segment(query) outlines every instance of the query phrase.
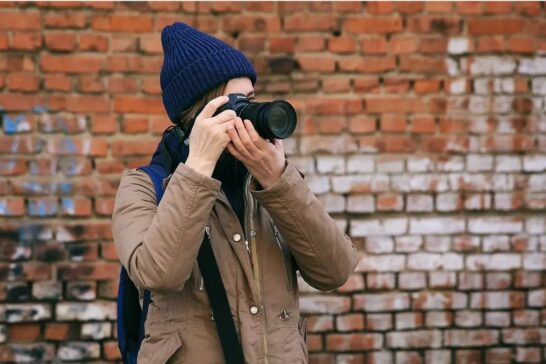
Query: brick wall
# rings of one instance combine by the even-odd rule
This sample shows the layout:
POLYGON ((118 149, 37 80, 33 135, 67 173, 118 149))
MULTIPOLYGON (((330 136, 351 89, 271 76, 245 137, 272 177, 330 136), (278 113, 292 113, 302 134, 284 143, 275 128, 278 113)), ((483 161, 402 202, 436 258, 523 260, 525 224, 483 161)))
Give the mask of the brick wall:
POLYGON ((256 88, 262 101, 281 96, 294 104, 300 113, 298 133, 284 143, 288 154, 307 174, 309 185, 361 250, 362 259, 347 283, 334 293, 322 294, 301 281, 301 306, 308 318, 308 341, 311 363, 473 363, 546 362, 546 229, 544 218, 546 203, 546 29, 544 2, 474 3, 268 3, 30 3, 3 3, 0 10, 0 104, 4 109, 0 139, 0 362, 49 360, 112 361, 118 357, 114 333, 117 262, 109 221, 121 171, 146 163, 168 122, 161 103, 158 73, 162 62, 160 29, 176 20, 186 21, 239 47, 252 59, 260 75, 256 88))

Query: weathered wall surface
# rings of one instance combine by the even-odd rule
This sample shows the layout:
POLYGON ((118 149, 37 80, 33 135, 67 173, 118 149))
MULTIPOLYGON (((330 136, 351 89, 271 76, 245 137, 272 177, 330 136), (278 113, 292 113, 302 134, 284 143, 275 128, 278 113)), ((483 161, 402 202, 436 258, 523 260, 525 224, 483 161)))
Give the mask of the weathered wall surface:
POLYGON ((103 362, 118 359, 114 331, 118 266, 109 223, 116 188, 123 170, 147 163, 168 121, 161 102, 158 74, 163 60, 159 34, 164 25, 183 20, 244 50, 259 71, 258 99, 285 98, 294 104, 300 113, 298 133, 284 143, 288 154, 306 173, 309 185, 359 247, 363 258, 348 282, 338 291, 323 295, 302 283, 301 305, 308 318, 308 344, 312 363, 473 363, 546 362, 546 227, 543 220, 546 204, 546 25, 544 2, 465 3, 314 3, 49 3, 0 3, 0 104, 4 110, 0 135, 0 362, 54 359, 103 362))

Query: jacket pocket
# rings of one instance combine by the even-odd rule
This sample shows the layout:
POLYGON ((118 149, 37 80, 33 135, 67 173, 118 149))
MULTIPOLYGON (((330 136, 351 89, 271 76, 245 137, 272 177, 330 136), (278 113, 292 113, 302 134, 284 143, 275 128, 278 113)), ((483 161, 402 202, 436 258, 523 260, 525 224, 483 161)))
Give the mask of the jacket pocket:
POLYGON ((287 288, 288 291, 292 291, 293 287, 293 276, 292 257, 289 249, 287 245, 283 242, 277 227, 273 224, 273 228, 276 241, 279 248, 282 254, 283 258, 286 278, 287 288))
POLYGON ((182 359, 184 350, 182 341, 179 334, 176 330, 174 330, 169 332, 163 333, 152 334, 146 338, 142 343, 137 360, 138 364, 166 364, 176 353, 177 360, 182 359))

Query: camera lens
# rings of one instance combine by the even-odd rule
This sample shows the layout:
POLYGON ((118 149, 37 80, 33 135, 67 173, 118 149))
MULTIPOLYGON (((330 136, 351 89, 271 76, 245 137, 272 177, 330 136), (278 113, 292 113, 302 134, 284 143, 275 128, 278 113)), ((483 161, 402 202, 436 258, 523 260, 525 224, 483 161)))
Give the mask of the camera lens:
POLYGON ((288 103, 282 100, 278 100, 270 103, 264 110, 266 122, 273 137, 280 139, 284 139, 290 136, 294 132, 296 125, 296 113, 292 106, 288 103))
POLYGON ((290 136, 294 131, 296 127, 296 114, 294 109, 288 102, 281 100, 276 100, 272 102, 260 103, 249 103, 245 105, 237 112, 242 118, 251 120, 255 128, 260 136, 266 139, 275 138, 284 139, 290 136))

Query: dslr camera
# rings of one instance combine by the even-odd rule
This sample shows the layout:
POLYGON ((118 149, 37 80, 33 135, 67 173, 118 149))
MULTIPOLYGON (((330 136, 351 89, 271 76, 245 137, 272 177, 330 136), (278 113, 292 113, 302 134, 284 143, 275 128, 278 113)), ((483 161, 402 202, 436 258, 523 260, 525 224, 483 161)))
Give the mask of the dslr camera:
MULTIPOLYGON (((226 110, 234 110, 237 116, 243 120, 247 119, 251 121, 254 127, 260 136, 265 139, 277 138, 278 139, 284 139, 292 135, 296 127, 297 122, 297 118, 295 110, 291 104, 283 100, 275 100, 271 102, 251 102, 244 94, 238 93, 233 93, 228 95, 229 101, 217 109, 213 117, 226 110)), ((205 106, 204 104, 195 114, 191 123, 192 127, 198 114, 199 115, 205 106)))

